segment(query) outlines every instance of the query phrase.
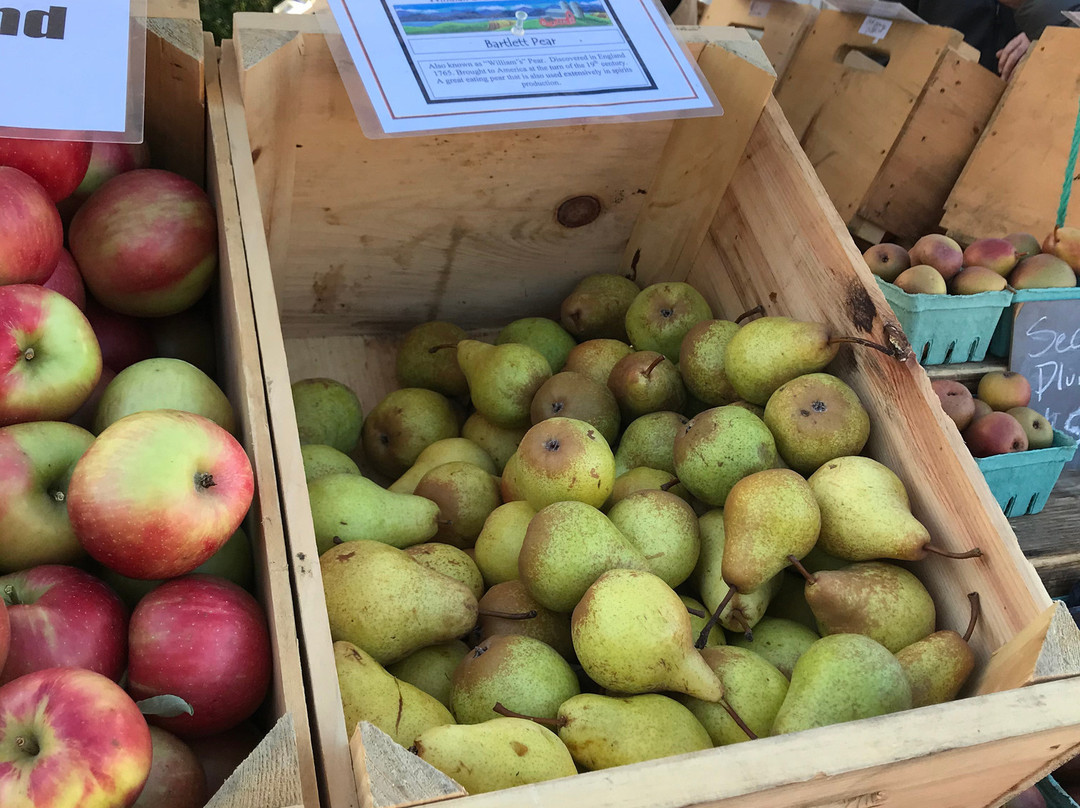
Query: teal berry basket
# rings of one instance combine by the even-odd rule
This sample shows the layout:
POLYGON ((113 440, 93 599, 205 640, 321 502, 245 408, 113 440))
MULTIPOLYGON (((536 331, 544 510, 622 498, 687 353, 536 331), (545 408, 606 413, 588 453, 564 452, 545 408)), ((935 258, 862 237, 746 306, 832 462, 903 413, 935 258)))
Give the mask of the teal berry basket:
POLYGON ((1012 308, 1006 310, 1002 315, 994 332, 989 348, 989 353, 995 357, 1007 358, 1010 353, 1014 315, 1018 305, 1026 302, 1037 301, 1072 300, 1080 298, 1080 287, 1071 288, 1050 288, 1013 290, 1012 308))
POLYGON ((893 284, 877 278, 877 282, 903 329, 920 364, 935 365, 982 361, 985 357, 996 328, 1013 299, 1013 292, 1008 290, 967 295, 908 294, 893 284))
POLYGON ((1077 448, 1077 441, 1060 430, 1055 430, 1053 444, 1047 448, 998 455, 975 459, 997 501, 1007 517, 1015 517, 1037 513, 1042 510, 1064 467, 1073 457, 1077 448))
POLYGON ((1052 776, 1048 776, 1036 784, 1038 790, 1045 800, 1047 808, 1080 808, 1074 800, 1062 788, 1052 776))

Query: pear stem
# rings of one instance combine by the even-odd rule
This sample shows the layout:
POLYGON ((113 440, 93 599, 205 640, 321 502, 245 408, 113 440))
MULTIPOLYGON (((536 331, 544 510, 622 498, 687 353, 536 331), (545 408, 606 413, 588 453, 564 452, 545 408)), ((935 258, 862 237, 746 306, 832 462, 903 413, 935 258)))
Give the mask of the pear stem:
POLYGON ((660 485, 660 490, 664 491, 668 491, 672 488, 680 484, 680 480, 676 478, 660 485))
POLYGON ((753 642, 753 632, 744 615, 739 610, 734 610, 732 613, 731 620, 738 625, 744 636, 748 642, 753 642))
POLYGON ((566 718, 558 718, 552 719, 526 715, 512 711, 502 705, 501 702, 496 702, 493 711, 501 715, 508 717, 530 720, 541 725, 557 728, 565 726, 566 722, 566 718))
POLYGON ((924 550, 938 555, 944 557, 954 559, 968 559, 981 557, 982 553, 981 549, 977 547, 963 553, 954 553, 928 544, 923 547, 924 550))
POLYGON ((734 321, 736 324, 740 324, 744 320, 755 315, 764 315, 764 311, 763 306, 759 304, 759 305, 739 315, 734 321))
POLYGON ((972 592, 967 596, 971 605, 971 615, 968 627, 963 637, 965 642, 969 641, 972 635, 981 612, 981 606, 979 592, 972 592))
POLYGON ((719 703, 743 732, 752 740, 757 740, 759 736, 750 729, 738 714, 725 699, 721 698, 719 703))
POLYGON ((533 609, 525 612, 517 613, 511 613, 494 610, 479 610, 478 613, 479 616, 513 620, 524 620, 536 618, 538 614, 537 610, 533 609))
POLYGON ((845 343, 856 344, 872 348, 879 351, 884 354, 893 358, 898 358, 893 350, 887 347, 877 343, 857 337, 833 337, 829 339, 828 344, 845 343))
POLYGON ((687 606, 688 613, 697 617, 702 618, 707 617, 707 613, 703 610, 687 606))
POLYGON ((706 646, 709 634, 718 621, 722 612, 737 592, 735 587, 729 586, 728 591, 702 629, 695 643, 695 647, 700 650, 706 646))
POLYGON ((658 365, 664 361, 666 357, 662 355, 658 357, 645 369, 644 374, 646 377, 650 377, 652 372, 658 365))
POLYGON ((433 354, 439 351, 439 350, 452 348, 457 349, 457 344, 447 343, 433 346, 428 349, 429 353, 433 354))
POLYGON ((793 567, 806 579, 809 584, 817 584, 817 579, 816 575, 810 573, 793 554, 789 554, 787 558, 793 567))

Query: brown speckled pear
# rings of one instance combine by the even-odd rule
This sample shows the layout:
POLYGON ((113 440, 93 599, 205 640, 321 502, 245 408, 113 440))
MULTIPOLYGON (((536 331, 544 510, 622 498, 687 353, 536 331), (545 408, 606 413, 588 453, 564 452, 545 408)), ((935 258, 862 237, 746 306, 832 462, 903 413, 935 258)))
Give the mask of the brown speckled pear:
POLYGON ((830 342, 833 335, 829 327, 820 323, 799 321, 783 317, 763 317, 742 326, 729 342, 725 355, 724 364, 728 379, 741 399, 763 407, 774 391, 788 381, 804 374, 820 371, 834 359, 840 346, 830 342))
POLYGON ((519 445, 514 479, 517 488, 527 501, 538 510, 556 502, 575 500, 599 508, 606 502, 614 485, 615 465, 613 453, 600 431, 589 423, 571 418, 555 417, 540 422, 529 429, 519 445))

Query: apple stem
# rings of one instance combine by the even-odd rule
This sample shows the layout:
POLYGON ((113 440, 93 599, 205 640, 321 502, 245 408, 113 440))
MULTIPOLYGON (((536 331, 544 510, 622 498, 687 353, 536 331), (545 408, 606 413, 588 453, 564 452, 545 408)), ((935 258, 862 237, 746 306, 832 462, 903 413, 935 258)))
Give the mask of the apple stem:
POLYGON ((52 497, 54 501, 59 503, 65 501, 66 497, 63 491, 58 490, 51 493, 51 497, 52 497))
POLYGON ((729 586, 728 591, 715 610, 703 627, 695 643, 695 647, 700 650, 706 646, 709 634, 718 621, 722 612, 737 592, 736 588, 729 586))
POLYGON ((560 728, 566 725, 566 720, 564 717, 552 719, 526 715, 512 711, 502 705, 501 702, 496 702, 493 711, 498 714, 508 717, 526 719, 545 726, 560 728))
POLYGON ((969 641, 972 635, 979 617, 981 609, 980 598, 978 592, 972 592, 967 596, 971 605, 971 615, 968 627, 963 637, 965 642, 969 641))
POLYGON ((686 608, 688 613, 699 618, 703 618, 707 617, 707 613, 703 610, 688 606, 686 608))
POLYGON ((886 355, 896 359, 903 358, 897 356, 895 351, 887 347, 877 343, 857 337, 833 337, 829 339, 828 344, 845 343, 856 344, 875 349, 886 355))
POLYGON ((669 491, 673 487, 680 484, 680 480, 676 478, 660 485, 660 490, 665 491, 669 491))
POLYGON ((433 346, 428 349, 429 353, 433 354, 439 351, 439 350, 452 348, 456 349, 458 345, 454 344, 446 343, 448 344, 441 344, 433 346))
POLYGON ((22 605, 14 588, 14 586, 9 584, 4 586, 3 591, 3 600, 9 605, 22 605))
POLYGON ((33 757, 40 753, 40 747, 35 738, 31 737, 16 736, 15 741, 15 745, 23 752, 29 756, 33 757))
POLYGON ((732 719, 747 736, 752 740, 757 740, 758 736, 749 728, 738 714, 725 699, 721 698, 719 703, 732 719))
POLYGON ((212 474, 203 472, 196 474, 195 481, 197 488, 208 489, 216 485, 212 474))
POLYGON ((650 377, 653 370, 661 363, 665 360, 665 356, 662 355, 658 357, 645 369, 644 374, 646 377, 650 377))
POLYGON ((962 553, 954 553, 928 544, 923 547, 924 550, 938 555, 944 557, 954 559, 968 559, 981 557, 982 553, 981 549, 977 547, 962 553))
POLYGON ((816 575, 810 573, 793 554, 788 555, 788 559, 792 566, 811 584, 817 584, 817 579, 816 575))
POLYGON ((734 321, 736 324, 740 324, 744 320, 755 315, 764 315, 764 310, 763 306, 759 304, 759 305, 739 315, 734 321))
POLYGON ((24 359, 28 361, 35 359, 35 352, 33 348, 27 348, 24 354, 24 359))
POLYGON ((524 620, 536 618, 538 614, 537 610, 533 609, 519 613, 512 613, 493 610, 481 610, 477 611, 479 616, 505 619, 512 620, 524 620))

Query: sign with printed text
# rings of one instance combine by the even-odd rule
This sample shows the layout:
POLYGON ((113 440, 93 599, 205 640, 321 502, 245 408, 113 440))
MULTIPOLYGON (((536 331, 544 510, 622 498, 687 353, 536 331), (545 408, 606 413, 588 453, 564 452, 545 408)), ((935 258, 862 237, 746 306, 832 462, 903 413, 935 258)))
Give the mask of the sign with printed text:
MULTIPOLYGON (((696 65, 679 46, 664 10, 652 0, 471 0, 330 0, 331 10, 366 97, 360 105, 344 68, 342 74, 367 133, 388 135, 481 128, 501 128, 617 116, 679 117, 683 114, 723 114, 696 65), (372 133, 364 119, 365 106, 374 112, 380 132, 372 133)), ((341 67, 342 54, 334 53, 341 67)))
POLYGON ((48 136, 49 131, 80 139, 141 140, 142 50, 138 48, 139 66, 130 64, 133 38, 132 0, 0 0, 0 93, 0 133, 9 136, 48 136), (129 83, 134 66, 141 86, 133 89, 138 105, 137 115, 129 108, 129 83))
POLYGON ((870 37, 875 43, 888 34, 892 24, 891 20, 871 16, 867 16, 860 27, 859 32, 861 34, 870 37))

